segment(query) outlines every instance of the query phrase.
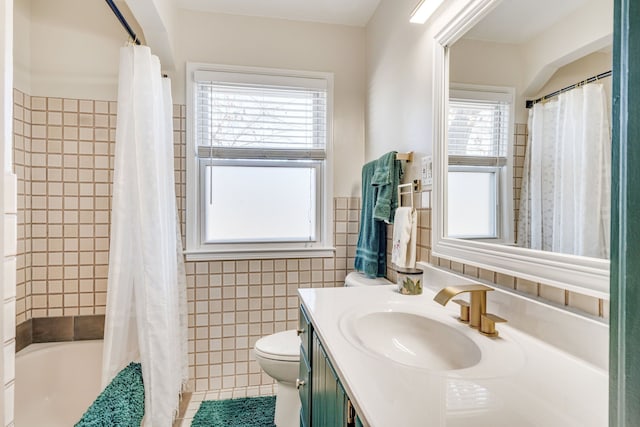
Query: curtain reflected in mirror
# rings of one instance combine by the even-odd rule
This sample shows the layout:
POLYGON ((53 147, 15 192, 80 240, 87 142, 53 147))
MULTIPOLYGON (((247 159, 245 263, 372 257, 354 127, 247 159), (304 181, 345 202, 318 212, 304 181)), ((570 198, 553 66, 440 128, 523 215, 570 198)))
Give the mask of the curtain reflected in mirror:
POLYGON ((592 83, 560 95, 558 99, 547 103, 534 105, 529 114, 529 136, 523 173, 517 237, 517 246, 569 254, 600 258, 609 258, 610 230, 610 204, 611 140, 605 91, 602 84, 592 83))

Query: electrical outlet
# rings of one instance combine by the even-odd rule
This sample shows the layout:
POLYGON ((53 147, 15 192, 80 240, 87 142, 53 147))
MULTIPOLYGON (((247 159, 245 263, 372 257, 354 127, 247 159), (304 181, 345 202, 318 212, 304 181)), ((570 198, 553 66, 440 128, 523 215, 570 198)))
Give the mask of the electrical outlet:
POLYGON ((421 182, 423 186, 431 186, 433 182, 432 156, 426 156, 421 158, 421 182))

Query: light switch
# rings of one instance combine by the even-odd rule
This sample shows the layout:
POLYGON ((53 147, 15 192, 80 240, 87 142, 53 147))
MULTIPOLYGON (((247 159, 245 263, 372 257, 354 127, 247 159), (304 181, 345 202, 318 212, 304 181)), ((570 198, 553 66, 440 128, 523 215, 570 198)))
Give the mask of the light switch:
POLYGON ((421 182, 423 186, 431 186, 433 181, 432 164, 432 156, 426 156, 421 158, 421 182))

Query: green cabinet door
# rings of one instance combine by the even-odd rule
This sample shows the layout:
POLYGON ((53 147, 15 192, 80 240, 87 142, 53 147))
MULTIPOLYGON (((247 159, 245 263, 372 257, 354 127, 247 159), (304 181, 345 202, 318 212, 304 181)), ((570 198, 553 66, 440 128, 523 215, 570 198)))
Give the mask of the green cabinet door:
POLYGON ((298 389, 301 402, 300 421, 300 427, 351 427, 362 426, 333 366, 303 307, 300 307, 298 332, 301 338, 300 361, 298 380, 298 389))
POLYGON ((347 427, 347 406, 348 398, 317 336, 314 334, 313 339, 312 362, 311 374, 312 392, 312 427, 347 427))
POLYGON ((299 312, 298 333, 301 339, 300 356, 300 362, 298 380, 298 388, 301 405, 300 416, 300 427, 311 427, 311 412, 312 408, 311 403, 311 358, 312 354, 310 352, 313 333, 313 328, 302 305, 299 312))
POLYGON ((310 381, 310 364, 304 351, 301 347, 300 354, 300 362, 298 380, 298 390, 301 403, 300 418, 300 427, 311 427, 311 404, 310 381))

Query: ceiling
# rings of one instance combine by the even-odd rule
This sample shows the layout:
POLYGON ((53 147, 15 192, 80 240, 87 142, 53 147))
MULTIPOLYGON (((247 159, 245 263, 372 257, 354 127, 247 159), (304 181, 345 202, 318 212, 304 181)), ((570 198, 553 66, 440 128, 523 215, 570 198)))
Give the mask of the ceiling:
POLYGON ((504 0, 496 8, 465 34, 464 38, 494 42, 520 44, 527 42, 543 31, 589 2, 589 0, 504 0))
POLYGON ((324 0, 320 1, 304 0, 175 0, 179 8, 199 11, 264 17, 347 25, 358 26, 365 26, 377 8, 381 0, 324 0))

